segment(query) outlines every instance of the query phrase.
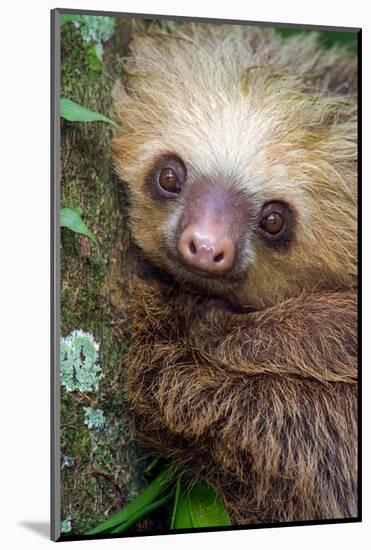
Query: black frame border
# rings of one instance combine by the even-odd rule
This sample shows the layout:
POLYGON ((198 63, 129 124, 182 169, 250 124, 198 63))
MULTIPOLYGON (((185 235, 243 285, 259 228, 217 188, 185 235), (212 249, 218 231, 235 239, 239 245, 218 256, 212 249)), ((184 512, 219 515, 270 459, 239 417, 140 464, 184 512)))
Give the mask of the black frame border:
POLYGON ((51 32, 50 55, 51 79, 50 128, 51 142, 50 147, 51 169, 51 239, 50 243, 51 261, 51 292, 50 296, 51 306, 51 408, 50 435, 51 439, 50 504, 50 539, 56 542, 125 538, 162 535, 193 534, 203 532, 233 531, 278 528, 299 526, 345 524, 362 522, 362 302, 362 142, 362 28, 329 26, 313 24, 302 24, 198 17, 178 15, 151 14, 60 8, 56 8, 51 11, 51 32), (60 88, 60 19, 61 14, 90 15, 112 17, 182 21, 189 22, 202 22, 214 24, 246 25, 292 29, 357 33, 358 93, 357 99, 358 113, 358 126, 357 130, 358 154, 357 162, 358 170, 358 203, 357 207, 358 253, 358 362, 359 370, 358 407, 358 516, 353 518, 300 521, 282 523, 254 524, 243 526, 214 527, 171 530, 167 529, 115 535, 61 535, 60 530, 60 359, 60 141, 60 119, 59 114, 60 88))

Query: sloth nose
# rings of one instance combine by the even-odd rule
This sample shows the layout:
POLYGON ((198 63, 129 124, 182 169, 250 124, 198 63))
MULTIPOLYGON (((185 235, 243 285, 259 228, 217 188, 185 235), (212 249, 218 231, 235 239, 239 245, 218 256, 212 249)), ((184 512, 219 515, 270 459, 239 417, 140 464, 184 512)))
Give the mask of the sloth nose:
POLYGON ((222 273, 233 267, 235 256, 235 246, 233 240, 229 237, 216 225, 190 225, 183 230, 178 242, 178 250, 183 260, 191 266, 203 271, 210 273, 222 273))

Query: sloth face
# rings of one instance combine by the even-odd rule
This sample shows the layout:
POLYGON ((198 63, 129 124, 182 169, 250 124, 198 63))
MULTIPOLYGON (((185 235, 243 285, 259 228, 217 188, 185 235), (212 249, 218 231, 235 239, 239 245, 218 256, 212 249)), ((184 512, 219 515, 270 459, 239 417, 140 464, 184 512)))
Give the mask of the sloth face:
POLYGON ((227 284, 246 278, 256 255, 256 248, 260 246, 270 250, 287 251, 292 243, 295 230, 294 213, 290 205, 281 200, 264 201, 248 191, 244 192, 231 182, 189 174, 193 169, 186 166, 183 160, 176 154, 169 153, 159 156, 150 167, 145 180, 146 191, 161 208, 167 208, 170 214, 163 225, 162 247, 164 260, 171 270, 182 271, 197 284, 199 279, 222 280, 227 284))
MULTIPOLYGON (((266 180, 261 182, 251 172, 223 171, 223 166, 215 162, 216 169, 205 171, 191 154, 181 156, 180 152, 167 150, 159 153, 145 161, 136 182, 130 187, 132 203, 130 211, 132 235, 139 246, 151 261, 174 276, 181 284, 201 292, 256 306, 261 304, 258 287, 266 286, 276 293, 280 282, 291 287, 293 283, 284 277, 290 267, 292 255, 296 247, 300 217, 295 204, 299 202, 302 192, 287 186, 286 190, 270 183, 272 177, 271 170, 258 170, 256 162, 266 162, 258 154, 251 168, 266 180)), ((265 304, 269 293, 265 290, 264 296, 265 304)), ((276 175, 283 177, 281 168, 276 175)))
POLYGON ((356 210, 353 169, 345 164, 336 166, 336 152, 307 150, 303 136, 298 133, 288 143, 280 143, 278 137, 268 131, 251 133, 237 124, 227 132, 227 122, 237 118, 229 115, 224 120, 224 131, 206 126, 203 135, 179 124, 170 136, 159 132, 143 143, 130 143, 131 136, 116 140, 116 154, 122 179, 128 184, 131 203, 129 212, 132 236, 149 260, 172 275, 183 286, 208 295, 217 296, 248 306, 263 307, 304 291, 349 286, 356 278, 356 210))
POLYGON ((356 283, 356 122, 354 104, 330 96, 325 89, 321 96, 316 87, 307 94, 307 79, 301 80, 296 73, 297 59, 292 60, 293 78, 276 71, 276 65, 261 67, 267 60, 250 59, 250 67, 246 67, 246 57, 252 54, 242 49, 236 61, 236 50, 212 49, 210 53, 183 40, 171 41, 172 55, 157 42, 140 38, 133 48, 126 85, 116 85, 114 92, 114 106, 118 127, 112 143, 116 171, 128 188, 130 197, 129 220, 132 237, 149 260, 172 275, 182 286, 207 295, 215 295, 248 306, 263 307, 308 290, 349 287, 356 283))
POLYGON ((299 294, 306 289, 316 289, 342 283, 341 277, 349 277, 349 272, 343 273, 347 258, 344 254, 337 265, 331 258, 345 252, 350 254, 354 237, 349 221, 350 204, 345 201, 341 208, 331 192, 329 198, 321 182, 311 181, 315 193, 309 185, 302 185, 301 163, 289 164, 281 147, 273 146, 264 148, 232 169, 227 169, 227 161, 210 163, 207 170, 190 148, 158 150, 152 155, 152 145, 127 177, 131 197, 130 220, 132 236, 147 257, 157 266, 167 271, 184 287, 211 296, 218 296, 247 306, 264 307, 284 298, 299 294), (339 224, 333 224, 340 215, 339 224), (339 247, 340 233, 343 238, 339 247))

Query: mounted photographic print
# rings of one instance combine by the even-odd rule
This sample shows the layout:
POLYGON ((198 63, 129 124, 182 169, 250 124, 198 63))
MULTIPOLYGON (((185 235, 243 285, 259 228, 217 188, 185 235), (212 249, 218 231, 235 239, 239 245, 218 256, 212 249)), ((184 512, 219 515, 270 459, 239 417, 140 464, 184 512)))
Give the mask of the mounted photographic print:
POLYGON ((70 540, 353 521, 361 520, 357 382, 358 368, 358 131, 360 30, 235 21, 97 12, 58 9, 52 11, 52 321, 52 540, 70 540))

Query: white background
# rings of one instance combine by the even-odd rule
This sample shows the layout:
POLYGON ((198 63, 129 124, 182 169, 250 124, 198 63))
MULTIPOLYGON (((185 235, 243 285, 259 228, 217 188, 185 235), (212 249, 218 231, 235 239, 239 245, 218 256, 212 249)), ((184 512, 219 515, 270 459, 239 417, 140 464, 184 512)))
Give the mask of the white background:
MULTIPOLYGON (((1 527, 0 544, 3 548, 39 548, 54 544, 48 540, 49 500, 49 279, 49 107, 50 71, 49 10, 55 7, 185 15, 265 21, 363 27, 364 86, 363 91, 364 130, 363 143, 365 165, 363 179, 364 242, 363 271, 365 283, 370 279, 369 219, 367 206, 371 204, 369 186, 371 145, 370 138, 370 70, 370 17, 367 13, 368 2, 364 0, 338 1, 311 0, 302 2, 283 0, 234 1, 218 2, 196 0, 150 1, 86 0, 74 1, 25 0, 7 1, 1 8, 1 82, 0 125, 2 137, 2 152, 0 188, 0 320, 0 380, 1 388, 0 443, 1 447, 0 522, 1 527)), ((370 304, 369 284, 364 286, 364 352, 363 364, 364 424, 363 444, 364 454, 363 482, 364 492, 364 524, 286 528, 220 533, 98 541, 70 542, 68 548, 126 548, 171 549, 175 543, 179 548, 212 546, 216 547, 293 549, 332 548, 341 549, 370 547, 366 536, 371 539, 370 518, 370 374, 370 321, 367 309, 370 304)))

